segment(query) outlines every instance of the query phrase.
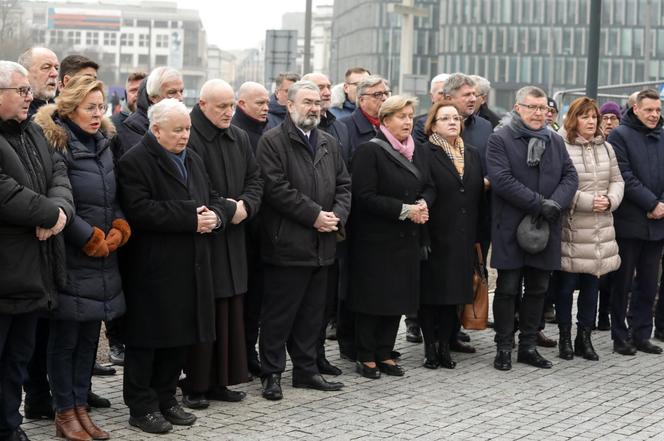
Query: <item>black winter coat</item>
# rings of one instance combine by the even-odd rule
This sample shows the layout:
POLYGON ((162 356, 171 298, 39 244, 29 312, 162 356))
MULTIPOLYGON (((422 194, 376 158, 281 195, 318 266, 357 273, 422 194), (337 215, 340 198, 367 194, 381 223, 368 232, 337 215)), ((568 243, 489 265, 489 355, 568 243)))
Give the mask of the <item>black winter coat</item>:
MULTIPOLYGON (((212 189, 222 197, 232 199, 236 201, 243 200, 249 217, 239 225, 228 224, 223 234, 214 234, 212 241, 213 274, 215 294, 216 298, 226 298, 246 292, 248 275, 245 227, 247 221, 255 217, 259 209, 262 195, 263 183, 247 134, 233 125, 226 129, 219 129, 210 122, 196 104, 191 113, 192 128, 189 143, 192 150, 196 151, 203 160, 210 178, 212 189)), ((226 219, 232 219, 237 205, 231 201, 225 201, 226 219)))
POLYGON ((211 189, 203 160, 193 151, 187 150, 185 162, 188 177, 185 182, 173 161, 149 131, 140 142, 119 160, 119 180, 122 208, 132 229, 132 237, 125 247, 128 271, 123 274, 127 311, 123 323, 126 345, 149 348, 185 346, 215 340, 214 321, 214 297, 211 258, 211 234, 224 234, 219 231, 208 234, 197 234, 197 207, 204 205, 215 211, 222 221, 222 228, 227 224, 224 203, 211 189))
MULTIPOLYGON (((427 155, 421 146, 416 145, 412 163, 421 171, 422 179, 418 179, 378 144, 369 142, 360 146, 354 155, 352 168, 353 190, 350 243, 350 291, 349 306, 352 311, 375 315, 390 315, 413 314, 418 310, 420 294, 420 263, 424 229, 410 220, 399 220, 402 204, 413 204, 420 198, 425 199, 430 207, 435 199, 435 191, 428 175, 427 155)), ((388 142, 380 132, 377 137, 388 142)))
POLYGON ((664 219, 656 220, 647 218, 647 213, 653 209, 658 202, 664 202, 664 136, 662 132, 662 118, 656 129, 649 129, 642 124, 634 114, 631 108, 624 114, 621 124, 610 133, 608 140, 614 149, 625 185, 624 196, 622 203, 614 213, 614 221, 616 237, 621 238, 647 240, 655 241, 664 239, 664 219))
POLYGON ((352 156, 360 145, 366 143, 376 136, 377 132, 373 125, 365 117, 359 107, 357 107, 350 116, 345 117, 339 120, 345 124, 348 130, 350 138, 350 150, 351 162, 352 160, 352 156))
POLYGON ((111 148, 117 162, 125 152, 141 141, 144 135, 148 131, 149 125, 149 121, 147 115, 147 111, 151 104, 146 89, 147 78, 142 80, 139 86, 136 108, 136 111, 130 115, 120 124, 116 126, 117 134, 113 140, 111 148))
POLYGON ((350 178, 336 141, 322 130, 315 129, 317 141, 313 157, 302 135, 288 116, 282 125, 266 132, 259 142, 257 159, 265 182, 263 204, 261 214, 261 255, 264 262, 282 266, 324 266, 334 263, 336 247, 336 236, 335 232, 321 233, 314 228, 314 224, 321 210, 334 212, 341 221, 339 227, 343 228, 349 214, 351 201, 350 178))
POLYGON ((245 131, 249 137, 253 153, 256 154, 258 143, 265 130, 268 121, 261 122, 250 117, 238 106, 235 110, 232 120, 232 124, 245 131))
POLYGON ((516 269, 528 266, 544 270, 559 270, 561 266, 561 219, 550 226, 550 236, 546 248, 540 253, 533 255, 527 253, 519 247, 516 237, 517 227, 526 214, 538 215, 542 198, 551 199, 557 202, 564 212, 569 206, 578 188, 578 176, 562 139, 559 135, 552 133, 550 142, 546 147, 538 167, 531 167, 526 164, 528 141, 507 126, 495 132, 489 139, 486 155, 488 176, 492 184, 491 198, 492 218, 492 252, 491 265, 497 269, 516 269))
POLYGON ((430 174, 438 196, 429 210, 430 220, 425 226, 428 231, 431 249, 428 260, 422 263, 422 289, 420 303, 430 305, 454 305, 472 303, 473 299, 472 279, 476 253, 474 246, 479 240, 480 221, 485 211, 485 201, 482 169, 480 155, 474 147, 465 144, 464 161, 464 174, 462 179, 451 160, 441 147, 428 143, 424 147, 428 155, 430 174))
POLYGON ((56 283, 63 286, 66 276, 64 243, 62 233, 43 242, 36 238, 36 227, 52 228, 57 222, 61 207, 70 221, 74 214, 74 207, 70 184, 64 163, 50 150, 41 130, 37 125, 26 119, 21 123, 14 121, 0 121, 0 269, 0 314, 22 314, 55 307, 57 300, 56 283), (37 169, 36 173, 27 172, 26 163, 30 168, 37 169))
POLYGON ((279 104, 275 94, 270 96, 268 115, 268 119, 266 127, 266 130, 268 130, 278 126, 285 120, 287 113, 287 106, 279 104))
POLYGON ((66 164, 77 212, 64 231, 67 261, 67 284, 59 290, 59 304, 52 317, 61 320, 88 321, 111 320, 125 313, 125 304, 116 251, 103 258, 87 256, 82 250, 93 234, 93 225, 107 234, 111 228, 114 219, 124 219, 117 198, 113 157, 109 147, 111 138, 116 134, 110 119, 103 118, 101 128, 94 137, 97 151, 90 151, 67 125, 58 118, 55 103, 39 109, 34 121, 41 126, 47 140, 66 164))
POLYGON ((480 155, 483 174, 486 177, 486 149, 489 138, 493 134, 493 129, 490 122, 476 115, 472 115, 464 120, 464 129, 462 133, 462 138, 465 144, 470 145, 475 147, 480 155))
POLYGON ((350 164, 351 157, 350 144, 351 144, 349 132, 345 124, 341 123, 331 112, 327 111, 325 115, 321 115, 321 120, 318 127, 329 134, 338 142, 340 151, 343 159, 347 166, 347 168, 350 164))

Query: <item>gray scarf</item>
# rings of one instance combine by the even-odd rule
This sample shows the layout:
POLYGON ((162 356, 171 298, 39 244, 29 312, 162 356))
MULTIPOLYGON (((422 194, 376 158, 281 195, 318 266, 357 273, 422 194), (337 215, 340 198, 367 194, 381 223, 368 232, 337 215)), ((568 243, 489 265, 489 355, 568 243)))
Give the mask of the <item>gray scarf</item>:
POLYGON ((512 110, 511 114, 512 118, 509 125, 512 131, 528 140, 527 165, 531 167, 538 166, 547 144, 551 138, 551 132, 546 126, 538 130, 534 130, 528 127, 524 122, 521 117, 516 111, 512 110))

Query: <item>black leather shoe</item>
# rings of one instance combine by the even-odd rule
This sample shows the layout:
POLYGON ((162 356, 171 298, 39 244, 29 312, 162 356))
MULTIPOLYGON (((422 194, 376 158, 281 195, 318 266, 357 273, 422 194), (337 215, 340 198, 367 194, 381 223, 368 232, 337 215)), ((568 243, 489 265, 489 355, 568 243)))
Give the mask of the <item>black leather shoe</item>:
POLYGON ((640 342, 635 342, 635 346, 637 350, 643 352, 653 354, 661 354, 663 351, 661 347, 653 344, 649 340, 645 340, 640 342))
POLYGON ((279 374, 270 374, 261 378, 263 388, 262 395, 265 399, 274 401, 279 400, 283 398, 282 390, 280 385, 281 377, 279 374))
POLYGON ((125 365, 124 364, 125 352, 123 344, 117 344, 109 346, 109 362, 114 365, 121 366, 125 365))
POLYGON ((229 402, 240 402, 246 397, 246 393, 242 391, 235 391, 231 390, 224 386, 219 386, 214 388, 207 393, 207 398, 210 400, 229 402))
POLYGON ((111 403, 109 399, 104 398, 89 390, 87 398, 88 406, 94 408, 111 408, 111 403))
POLYGON ((437 369, 440 365, 439 357, 438 352, 438 345, 435 343, 425 343, 425 357, 424 361, 423 366, 428 369, 437 369))
POLYGON ((536 335, 536 345, 542 347, 556 347, 557 345, 557 341, 546 336, 543 332, 544 331, 539 331, 536 335))
POLYGON ((376 362, 378 369, 383 373, 389 376, 404 376, 405 371, 400 365, 396 364, 389 364, 380 362, 376 362))
POLYGON ((377 366, 372 368, 368 366, 362 362, 356 360, 356 371, 361 375, 366 378, 373 379, 378 379, 382 376, 377 366))
POLYGON ((503 350, 498 350, 495 357, 494 362, 494 368, 498 370, 504 371, 511 370, 512 366, 511 359, 511 351, 503 350))
POLYGON ((29 441, 29 439, 23 430, 19 427, 17 427, 9 436, 7 439, 9 441, 29 441))
POLYGON ((517 362, 528 364, 535 367, 544 369, 548 369, 552 367, 552 363, 541 356, 535 348, 531 348, 526 350, 519 350, 517 357, 517 362))
POLYGON ((611 325, 609 315, 607 314, 600 314, 598 320, 597 329, 601 331, 607 331, 611 329, 611 325))
POLYGON ((655 329, 654 335, 655 339, 659 340, 660 341, 664 341, 664 331, 655 329))
POLYGON ((33 402, 25 401, 24 412, 26 419, 55 419, 55 414, 54 410, 52 406, 50 396, 47 400, 33 402))
POLYGON ((341 369, 333 365, 324 357, 317 360, 317 366, 320 374, 336 376, 341 375, 342 373, 341 369))
POLYGON ((293 377, 293 384, 292 384, 294 388, 306 388, 318 390, 323 391, 337 391, 343 388, 344 384, 340 382, 330 382, 326 380, 319 374, 315 374, 308 377, 293 377))
POLYGON ((460 331, 457 332, 457 340, 462 341, 460 342, 465 342, 467 343, 471 341, 471 339, 469 335, 465 332, 460 330, 460 331))
POLYGON ((415 343, 421 343, 423 340, 420 328, 417 326, 409 326, 407 329, 406 335, 406 339, 408 342, 415 343))
POLYGON ((456 363, 451 357, 449 346, 449 343, 441 343, 438 349, 438 353, 439 363, 441 367, 448 369, 453 369, 456 367, 456 363))
POLYGON ((130 416, 129 421, 130 425, 138 428, 147 433, 153 433, 157 434, 164 433, 171 431, 173 427, 171 423, 165 419, 163 415, 159 412, 155 412, 139 417, 130 416))
POLYGON ((171 407, 166 409, 162 409, 161 412, 164 418, 174 425, 185 426, 190 426, 195 422, 197 418, 194 414, 186 412, 179 404, 176 404, 171 407))
POLYGON ((456 339, 455 339, 451 341, 449 345, 449 349, 454 352, 467 353, 475 353, 476 349, 472 346, 461 341, 456 339))
POLYGON ((102 365, 97 362, 96 361, 93 367, 93 375, 96 376, 108 376, 113 375, 116 373, 116 369, 111 366, 106 366, 102 365))
POLYGON ((614 340, 613 347, 613 352, 623 355, 636 355, 637 350, 630 341, 619 340, 614 340))
POLYGON ((186 407, 192 409, 204 409, 209 407, 209 402, 204 394, 195 394, 184 394, 182 398, 182 404, 186 407))

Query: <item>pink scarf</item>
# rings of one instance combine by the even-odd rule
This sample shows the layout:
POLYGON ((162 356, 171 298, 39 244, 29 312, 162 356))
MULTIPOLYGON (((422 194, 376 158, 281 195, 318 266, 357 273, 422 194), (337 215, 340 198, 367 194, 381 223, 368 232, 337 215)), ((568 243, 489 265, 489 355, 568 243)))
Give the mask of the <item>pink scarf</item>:
POLYGON ((404 143, 403 143, 396 139, 396 137, 384 126, 380 124, 380 129, 394 149, 402 155, 407 159, 412 162, 412 158, 414 153, 415 144, 413 139, 410 134, 404 143))

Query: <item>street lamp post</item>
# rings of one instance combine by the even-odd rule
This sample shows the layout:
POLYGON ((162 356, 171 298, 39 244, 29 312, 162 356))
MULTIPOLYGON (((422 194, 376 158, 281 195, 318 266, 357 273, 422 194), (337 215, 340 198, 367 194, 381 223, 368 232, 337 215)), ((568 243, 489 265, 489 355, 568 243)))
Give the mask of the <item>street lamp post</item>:
POLYGON ((588 62, 586 88, 586 95, 593 99, 597 98, 599 62, 600 31, 601 25, 601 0, 591 0, 590 15, 589 44, 588 42, 588 62))

